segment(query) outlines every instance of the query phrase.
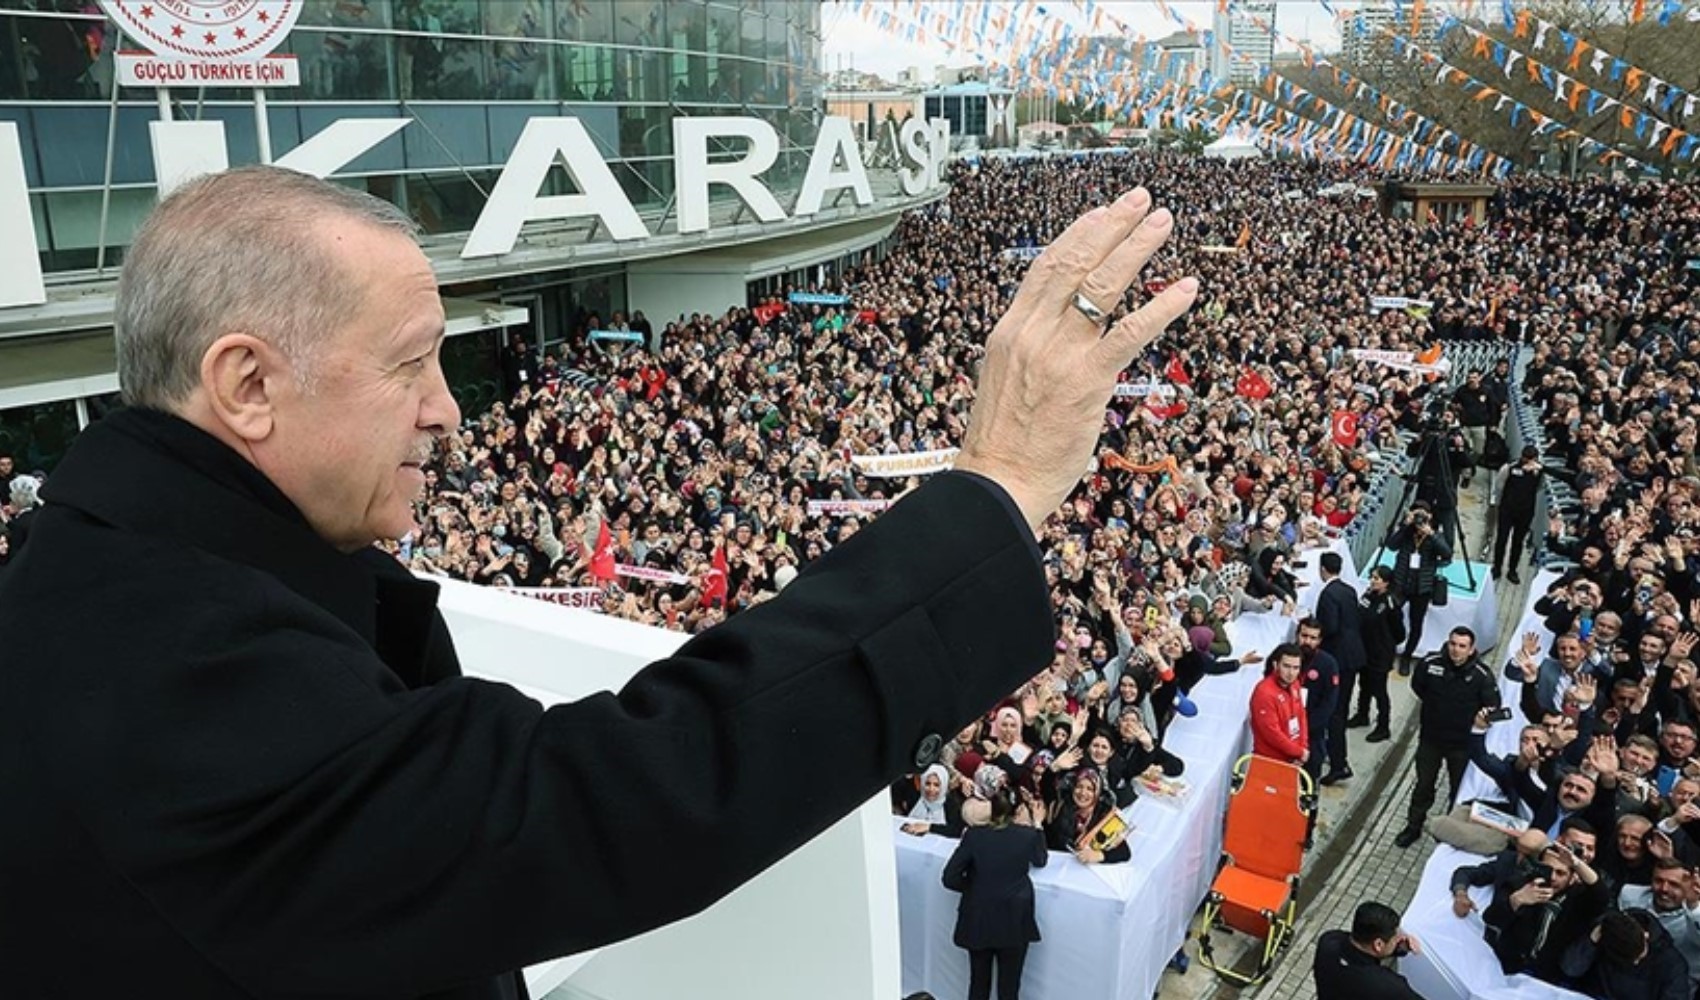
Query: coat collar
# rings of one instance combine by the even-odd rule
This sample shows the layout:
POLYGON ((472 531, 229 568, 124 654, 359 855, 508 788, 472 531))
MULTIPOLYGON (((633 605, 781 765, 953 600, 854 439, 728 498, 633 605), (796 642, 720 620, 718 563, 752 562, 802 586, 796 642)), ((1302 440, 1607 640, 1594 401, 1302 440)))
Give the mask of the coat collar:
POLYGON ((73 507, 117 528, 170 541, 263 571, 353 629, 369 645, 412 665, 423 654, 426 629, 408 629, 401 621, 379 622, 380 604, 413 622, 434 614, 437 585, 415 579, 389 557, 373 549, 345 555, 316 535, 296 506, 256 468, 216 438, 172 414, 134 407, 120 410, 87 429, 55 471, 43 492, 49 502, 73 507), (417 649, 382 649, 394 642, 417 649))

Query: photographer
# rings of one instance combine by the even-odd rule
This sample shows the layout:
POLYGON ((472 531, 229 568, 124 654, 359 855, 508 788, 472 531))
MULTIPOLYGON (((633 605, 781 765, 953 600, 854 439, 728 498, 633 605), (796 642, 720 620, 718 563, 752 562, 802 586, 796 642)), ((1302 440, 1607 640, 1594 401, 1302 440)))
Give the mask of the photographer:
POLYGON ((1394 552, 1393 566, 1395 589, 1407 599, 1408 622, 1403 664, 1399 667, 1401 675, 1410 676, 1412 659, 1421 643, 1424 622, 1435 589, 1441 565, 1452 557, 1452 547, 1438 532, 1433 511, 1427 502, 1418 500, 1398 527, 1391 532, 1385 543, 1386 548, 1394 552))
POLYGON ((1643 1000, 1685 1000, 1691 995, 1690 980, 1682 954, 1673 943, 1670 933, 1645 908, 1606 912, 1588 935, 1572 943, 1562 958, 1561 968, 1565 982, 1588 996, 1602 1000, 1633 997, 1643 1000))
POLYGON ((1387 967, 1386 961, 1421 951, 1416 940, 1400 928, 1400 913, 1385 905, 1374 901, 1361 903, 1356 909, 1350 933, 1338 929, 1327 931, 1318 939, 1313 964, 1317 1000, 1421 1000, 1421 995, 1414 991, 1402 976, 1387 967))
POLYGON ((1592 925, 1610 904, 1609 891, 1597 872, 1572 850, 1559 843, 1544 848, 1534 862, 1524 866, 1513 885, 1498 891, 1483 916, 1487 937, 1506 974, 1527 973, 1554 985, 1563 983, 1560 961, 1571 944, 1586 937, 1592 925))
POLYGON ((1434 516, 1436 527, 1450 549, 1456 524, 1458 481, 1475 462, 1463 429, 1459 424, 1456 407, 1446 403, 1444 396, 1433 396, 1424 412, 1420 432, 1411 439, 1407 447, 1407 455, 1418 460, 1418 466, 1410 475, 1414 477, 1417 500, 1426 506, 1434 516))

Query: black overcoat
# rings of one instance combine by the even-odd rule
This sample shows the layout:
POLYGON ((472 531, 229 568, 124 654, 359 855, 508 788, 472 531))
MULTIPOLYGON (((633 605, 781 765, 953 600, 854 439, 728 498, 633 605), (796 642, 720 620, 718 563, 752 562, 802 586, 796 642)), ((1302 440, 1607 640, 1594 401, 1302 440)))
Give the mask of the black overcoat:
POLYGON ((964 949, 998 949, 1041 940, 1036 918, 1034 888, 1028 873, 1031 867, 1043 867, 1048 859, 1045 835, 1040 829, 1011 823, 1003 827, 969 826, 941 875, 946 888, 962 893, 953 942, 964 949))
POLYGON ((780 598, 737 616, 636 675, 623 689, 547 710, 507 685, 461 677, 432 583, 415 579, 375 549, 348 556, 325 544, 265 476, 216 439, 172 416, 127 409, 86 430, 52 477, 28 547, 0 583, 0 996, 29 1000, 42 996, 488 998, 524 995, 515 969, 642 932, 701 910, 865 802, 901 773, 919 770, 939 743, 1048 663, 1055 634, 1034 540, 1002 490, 966 473, 939 476, 801 574, 780 598), (829 728, 836 736, 832 768, 820 768, 810 740, 829 728))

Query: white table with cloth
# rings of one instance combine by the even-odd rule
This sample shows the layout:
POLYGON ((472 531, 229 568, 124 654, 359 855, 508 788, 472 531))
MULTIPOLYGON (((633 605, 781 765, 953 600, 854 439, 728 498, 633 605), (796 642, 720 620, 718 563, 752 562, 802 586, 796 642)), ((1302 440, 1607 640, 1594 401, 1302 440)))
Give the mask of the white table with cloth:
POLYGON ((1453 915, 1450 876, 1457 867, 1485 862, 1488 858, 1441 845, 1428 857, 1418 889, 1402 915, 1402 927, 1417 938, 1421 952, 1399 960, 1399 971, 1425 1000, 1583 1000, 1582 995, 1523 975, 1507 976, 1483 936, 1482 914, 1492 900, 1490 887, 1470 890, 1478 910, 1461 919, 1453 915))
MULTIPOLYGON (((1190 791, 1183 801, 1170 805, 1144 795, 1130 807, 1132 860, 1124 864, 1088 866, 1063 853, 1051 852, 1046 868, 1032 871, 1041 941, 1028 954, 1022 995, 1030 1000, 1152 997, 1165 966, 1184 942, 1194 915, 1216 873, 1233 763, 1249 749, 1249 697, 1262 675, 1261 665, 1249 665, 1232 674, 1205 678, 1191 694, 1200 711, 1194 718, 1176 718, 1164 745, 1185 760, 1190 791)), ((960 896, 942 887, 941 872, 958 842, 937 836, 914 837, 900 834, 896 837, 903 989, 906 994, 925 990, 942 997, 966 995, 968 978, 967 954, 951 942, 960 896)), ((1235 650, 1268 653, 1274 644, 1292 637, 1293 620, 1279 615, 1245 615, 1227 628, 1235 650)))

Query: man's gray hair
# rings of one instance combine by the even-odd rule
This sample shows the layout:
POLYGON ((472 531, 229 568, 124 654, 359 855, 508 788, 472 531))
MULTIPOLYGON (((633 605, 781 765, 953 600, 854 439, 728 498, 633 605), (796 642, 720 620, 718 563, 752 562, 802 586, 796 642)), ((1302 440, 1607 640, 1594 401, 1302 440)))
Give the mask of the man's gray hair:
POLYGON ((250 165, 196 179, 161 201, 137 234, 125 258, 114 305, 117 363, 123 397, 127 404, 168 410, 183 402, 199 384, 202 357, 219 336, 236 331, 252 334, 277 348, 290 360, 298 384, 311 388, 314 355, 322 337, 347 323, 361 304, 357 290, 320 234, 325 218, 339 216, 415 237, 418 227, 396 207, 371 195, 286 169, 250 165))

